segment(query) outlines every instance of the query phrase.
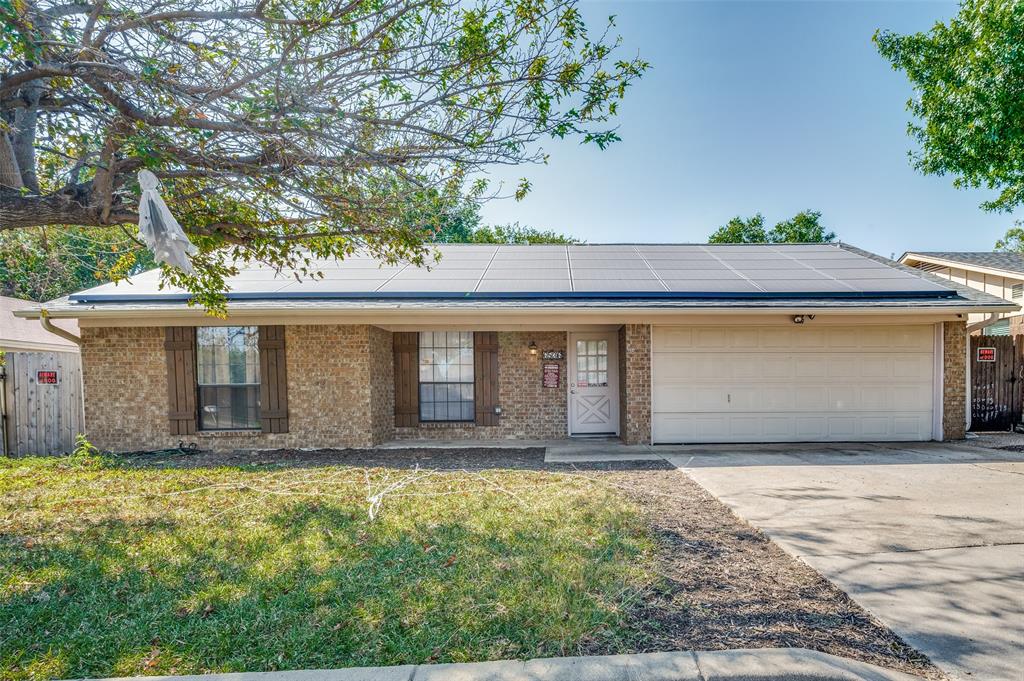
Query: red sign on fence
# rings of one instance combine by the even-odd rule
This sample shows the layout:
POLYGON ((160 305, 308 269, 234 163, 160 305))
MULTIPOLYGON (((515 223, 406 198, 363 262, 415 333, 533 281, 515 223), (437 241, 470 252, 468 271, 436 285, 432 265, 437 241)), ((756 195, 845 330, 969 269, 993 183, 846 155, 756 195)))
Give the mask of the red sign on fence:
POLYGON ((996 347, 977 347, 977 362, 996 362, 996 347))
POLYGON ((55 371, 37 371, 37 384, 52 384, 54 385, 58 383, 57 372, 55 371))

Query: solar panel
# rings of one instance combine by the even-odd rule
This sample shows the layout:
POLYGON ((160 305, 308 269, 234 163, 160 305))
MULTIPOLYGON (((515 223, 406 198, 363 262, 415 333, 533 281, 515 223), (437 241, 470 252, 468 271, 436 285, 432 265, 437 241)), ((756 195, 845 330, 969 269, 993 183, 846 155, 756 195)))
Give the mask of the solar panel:
MULTIPOLYGON (((832 245, 537 245, 439 245, 440 261, 427 257, 428 268, 403 263, 383 264, 363 253, 341 261, 319 260, 312 265, 325 276, 298 281, 288 272, 276 273, 273 269, 250 264, 229 280, 230 295, 248 298, 295 298, 440 296, 447 297, 542 296, 678 296, 683 297, 774 296, 910 295, 953 296, 955 291, 861 254, 832 245)), ((180 299, 186 292, 172 288, 158 289, 159 271, 151 271, 133 277, 131 283, 107 284, 71 296, 72 301, 93 301, 127 299, 180 299)))

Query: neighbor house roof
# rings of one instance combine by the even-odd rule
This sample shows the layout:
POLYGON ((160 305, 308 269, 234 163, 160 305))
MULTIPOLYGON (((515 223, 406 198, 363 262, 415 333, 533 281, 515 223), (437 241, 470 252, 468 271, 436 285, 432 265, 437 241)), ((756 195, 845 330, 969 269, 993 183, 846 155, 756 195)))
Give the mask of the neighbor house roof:
MULTIPOLYGON (((440 260, 429 268, 379 262, 366 254, 317 264, 324 277, 301 281, 267 267, 247 266, 228 281, 229 313, 281 310, 295 311, 525 309, 621 310, 625 308, 671 310, 829 308, 851 310, 1014 310, 1017 306, 994 296, 932 276, 847 245, 829 244, 771 245, 613 244, 605 245, 439 245, 440 260)), ((159 271, 150 271, 118 284, 106 284, 45 304, 52 316, 153 315, 187 308, 188 292, 170 287, 161 289, 159 271)))
POLYGON ((1024 254, 996 252, 907 252, 901 257, 900 262, 911 265, 923 262, 946 265, 958 265, 971 269, 979 268, 990 270, 995 270, 1024 278, 1024 254))
MULTIPOLYGON (((38 303, 8 297, 0 296, 0 350, 9 351, 48 351, 79 352, 79 347, 70 341, 48 332, 42 328, 39 322, 14 316, 14 311, 38 308, 38 303)), ((65 330, 75 334, 78 332, 78 323, 72 319, 60 321, 59 326, 65 330)))

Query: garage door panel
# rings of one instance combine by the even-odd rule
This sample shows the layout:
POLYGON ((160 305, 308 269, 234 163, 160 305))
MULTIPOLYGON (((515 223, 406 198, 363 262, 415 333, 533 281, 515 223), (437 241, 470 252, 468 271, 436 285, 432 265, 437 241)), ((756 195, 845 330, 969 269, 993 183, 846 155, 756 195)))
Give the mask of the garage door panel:
POLYGON ((660 327, 660 333, 652 337, 652 352, 670 352, 688 349, 692 347, 692 336, 693 332, 692 327, 660 327))
POLYGON ((813 411, 819 409, 828 402, 828 391, 827 386, 821 385, 817 386, 801 386, 799 390, 792 386, 787 389, 792 390, 794 397, 794 409, 798 411, 813 411))
POLYGON ((857 378, 860 374, 860 362, 858 357, 854 355, 844 354, 834 354, 825 359, 826 374, 829 378, 842 379, 857 378))
POLYGON ((837 442, 864 440, 921 441, 931 438, 931 412, 896 417, 879 412, 865 415, 832 417, 814 415, 745 414, 741 416, 679 415, 655 414, 652 433, 656 442, 693 442, 716 443, 747 442, 794 442, 798 441, 837 442))
POLYGON ((699 349, 713 349, 727 347, 726 340, 728 329, 723 327, 715 328, 700 328, 695 331, 693 342, 693 347, 699 349))
POLYGON ((805 326, 784 327, 694 327, 687 329, 655 327, 653 334, 653 400, 652 431, 655 442, 730 442, 890 440, 928 440, 933 436, 934 325, 809 328, 805 326))
POLYGON ((906 355, 894 357, 893 364, 893 377, 897 379, 902 378, 915 378, 931 372, 933 368, 933 359, 931 355, 926 356, 925 355, 906 355))
POLYGON ((797 349, 808 350, 823 350, 827 348, 827 338, 825 330, 818 328, 806 328, 791 336, 792 342, 788 348, 782 348, 785 350, 797 349))
POLYGON ((798 361, 794 363, 794 376, 797 378, 817 378, 827 375, 829 360, 825 355, 813 355, 811 356, 801 356, 798 361))

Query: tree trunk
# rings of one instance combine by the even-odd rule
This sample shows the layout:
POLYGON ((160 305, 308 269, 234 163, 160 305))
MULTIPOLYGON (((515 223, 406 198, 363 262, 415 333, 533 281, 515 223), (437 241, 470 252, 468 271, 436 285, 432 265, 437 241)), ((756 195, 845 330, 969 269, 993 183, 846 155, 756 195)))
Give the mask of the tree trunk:
POLYGON ((35 140, 38 117, 39 102, 42 92, 41 81, 33 81, 21 89, 26 106, 15 110, 14 117, 13 150, 20 172, 23 185, 35 193, 40 192, 36 172, 35 140))
MULTIPOLYGON (((0 128, 0 188, 20 189, 24 186, 12 143, 9 135, 0 128)), ((0 225, 2 225, 2 218, 0 218, 0 225)))
POLYGON ((37 195, 24 195, 20 192, 0 187, 0 230, 51 225, 65 225, 102 226, 106 224, 137 223, 137 214, 115 210, 107 222, 102 222, 100 207, 91 203, 91 185, 87 183, 76 186, 55 194, 41 196, 37 195))

